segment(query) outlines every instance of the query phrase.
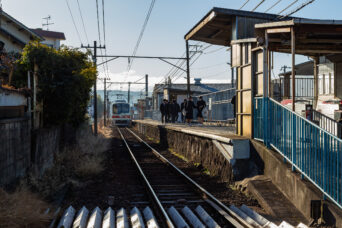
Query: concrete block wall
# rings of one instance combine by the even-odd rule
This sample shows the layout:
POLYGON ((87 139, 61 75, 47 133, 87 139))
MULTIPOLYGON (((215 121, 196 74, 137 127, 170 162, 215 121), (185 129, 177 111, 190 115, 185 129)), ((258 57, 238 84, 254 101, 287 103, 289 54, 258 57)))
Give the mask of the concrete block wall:
POLYGON ((27 118, 17 118, 15 119, 4 119, 0 120, 0 186, 7 186, 13 183, 21 177, 25 176, 30 170, 38 177, 42 176, 47 169, 52 166, 56 155, 65 145, 70 144, 71 141, 74 141, 75 129, 70 127, 54 127, 46 129, 39 129, 31 132, 31 121, 27 118), (70 135, 72 136, 70 140, 70 135))
POLYGON ((26 118, 21 118, 17 119, 10 119, 0 120, 0 185, 5 185, 9 184, 18 178, 24 176, 27 172, 30 166, 31 138, 31 130, 30 120, 26 118))
POLYGON ((43 175, 46 170, 53 165, 54 160, 55 156, 59 151, 61 130, 57 127, 46 129, 39 129, 33 133, 32 138, 32 146, 31 157, 32 167, 35 174, 39 177, 43 175))

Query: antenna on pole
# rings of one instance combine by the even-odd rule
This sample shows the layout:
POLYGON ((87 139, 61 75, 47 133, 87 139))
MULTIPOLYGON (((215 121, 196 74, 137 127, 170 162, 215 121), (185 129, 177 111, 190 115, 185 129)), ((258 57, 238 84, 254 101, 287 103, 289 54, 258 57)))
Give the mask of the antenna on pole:
POLYGON ((49 21, 51 20, 51 16, 49 15, 46 17, 41 19, 46 20, 46 21, 47 22, 42 24, 43 29, 45 25, 46 27, 47 32, 49 29, 49 25, 53 25, 55 23, 50 23, 49 21))

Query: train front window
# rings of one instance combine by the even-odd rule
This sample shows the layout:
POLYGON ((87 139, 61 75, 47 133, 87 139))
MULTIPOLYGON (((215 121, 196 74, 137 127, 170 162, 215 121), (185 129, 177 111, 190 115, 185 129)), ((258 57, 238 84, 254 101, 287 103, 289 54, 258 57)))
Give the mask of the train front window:
POLYGON ((118 104, 114 104, 113 107, 113 114, 116 114, 129 113, 129 105, 127 104, 121 103, 123 104, 119 103, 118 104))

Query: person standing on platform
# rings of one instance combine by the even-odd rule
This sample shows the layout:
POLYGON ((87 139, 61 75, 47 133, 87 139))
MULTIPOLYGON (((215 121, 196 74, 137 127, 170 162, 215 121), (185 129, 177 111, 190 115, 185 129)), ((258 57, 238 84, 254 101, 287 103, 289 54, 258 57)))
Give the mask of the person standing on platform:
POLYGON ((185 100, 181 103, 181 108, 180 106, 181 112, 181 120, 183 124, 185 121, 186 111, 185 110, 185 106, 187 102, 187 99, 183 99, 185 100))
POLYGON ((234 95, 231 100, 231 103, 233 107, 233 111, 234 119, 236 118, 236 95, 234 95))
POLYGON ((171 113, 171 105, 170 101, 166 100, 167 101, 166 104, 166 123, 169 123, 171 118, 170 119, 171 113))
POLYGON ((164 123, 166 122, 166 111, 167 105, 166 107, 167 103, 167 101, 168 100, 164 99, 160 106, 161 118, 161 122, 164 123))
POLYGON ((186 116, 186 121, 190 126, 193 119, 193 109, 196 108, 196 107, 193 101, 192 102, 192 97, 190 96, 185 106, 186 116))
POLYGON ((197 100, 197 104, 198 114, 197 112, 198 121, 202 124, 203 124, 203 120, 204 121, 202 112, 203 110, 206 106, 206 102, 204 101, 202 96, 200 96, 198 102, 197 100))
POLYGON ((179 111, 180 111, 180 108, 175 99, 173 99, 171 106, 171 113, 172 123, 175 123, 177 119, 179 111))
POLYGON ((177 113, 176 111, 175 121, 178 122, 179 114, 181 112, 180 105, 176 102, 178 101, 174 100, 176 107, 177 113))

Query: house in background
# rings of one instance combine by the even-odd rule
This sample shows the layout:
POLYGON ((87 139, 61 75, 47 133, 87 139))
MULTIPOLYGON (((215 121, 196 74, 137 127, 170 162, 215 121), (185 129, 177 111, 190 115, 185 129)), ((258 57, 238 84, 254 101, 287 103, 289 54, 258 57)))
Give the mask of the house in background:
POLYGON ((25 45, 31 41, 37 39, 42 41, 43 37, 38 34, 30 29, 20 22, 5 12, 3 10, 2 13, 0 17, 0 41, 2 46, 3 44, 3 49, 7 52, 21 52, 25 45))
POLYGON ((35 29, 30 29, 45 39, 41 42, 41 43, 56 49, 59 49, 61 45, 61 41, 62 41, 66 39, 64 33, 62 32, 51 31, 40 29, 42 28, 39 28, 35 29))
POLYGON ((30 94, 30 93, 28 89, 16 89, 4 87, 0 85, 0 119, 14 118, 18 118, 23 117, 25 116, 28 110, 28 101, 30 94))

